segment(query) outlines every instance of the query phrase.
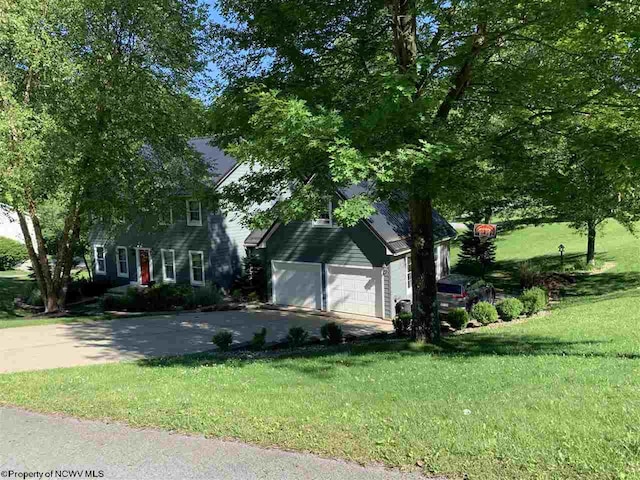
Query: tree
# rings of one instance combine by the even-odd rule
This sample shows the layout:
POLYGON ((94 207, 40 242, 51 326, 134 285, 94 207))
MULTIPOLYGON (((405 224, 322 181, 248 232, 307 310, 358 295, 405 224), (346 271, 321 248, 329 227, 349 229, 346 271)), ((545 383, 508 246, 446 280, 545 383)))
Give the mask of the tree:
POLYGON ((369 186, 367 193, 339 203, 335 218, 348 226, 371 214, 373 203, 382 199, 408 211, 411 219, 413 284, 414 337, 431 341, 439 336, 431 214, 433 205, 462 203, 479 189, 481 176, 492 170, 492 150, 496 136, 506 137, 536 125, 547 118, 569 114, 596 101, 604 91, 620 90, 625 79, 631 79, 637 48, 634 37, 638 21, 638 7, 615 1, 581 0, 570 2, 523 2, 512 0, 445 2, 437 0, 335 1, 329 9, 323 1, 221 0, 221 12, 232 21, 217 26, 222 71, 228 74, 228 85, 215 103, 211 124, 219 142, 244 162, 259 160, 262 166, 241 185, 227 192, 227 201, 247 211, 247 220, 261 225, 277 217, 284 221, 314 217, 323 207, 335 188, 363 182, 369 186), (279 200, 270 212, 254 215, 251 207, 256 201, 279 200), (282 189, 291 189, 291 195, 282 200, 282 189))
POLYGON ((462 234, 460 247, 459 258, 461 264, 466 264, 470 266, 479 265, 484 273, 487 267, 495 263, 495 253, 496 247, 494 239, 482 239, 474 235, 473 227, 462 234))
POLYGON ((529 159, 523 163, 536 169, 520 169, 521 181, 529 190, 531 195, 549 208, 552 214, 562 220, 569 221, 573 227, 587 234, 587 262, 593 264, 595 260, 597 227, 610 218, 616 219, 632 232, 640 216, 640 166, 637 161, 640 148, 640 108, 623 108, 618 106, 599 108, 560 121, 547 124, 544 129, 524 133, 517 138, 522 144, 517 148, 529 159))
POLYGON ((69 281, 74 248, 92 218, 113 225, 115 219, 153 212, 157 205, 188 185, 197 193, 204 189, 210 175, 203 161, 188 148, 186 141, 194 123, 191 113, 197 110, 196 102, 188 96, 195 76, 203 69, 201 57, 205 43, 205 13, 194 0, 123 2, 112 0, 0 0, 0 171, 0 200, 17 211, 39 288, 45 298, 46 312, 56 312, 64 307, 65 288, 69 281), (44 232, 50 219, 42 215, 52 203, 61 211, 61 226, 56 247, 47 246, 44 232), (27 231, 26 216, 32 219, 36 242, 34 246, 27 231), (56 263, 49 263, 51 253, 56 263))

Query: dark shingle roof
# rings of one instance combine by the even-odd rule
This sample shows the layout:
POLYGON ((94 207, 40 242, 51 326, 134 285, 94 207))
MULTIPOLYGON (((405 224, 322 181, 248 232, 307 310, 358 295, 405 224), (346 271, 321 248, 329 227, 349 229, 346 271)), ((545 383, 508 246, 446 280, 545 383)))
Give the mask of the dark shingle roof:
MULTIPOLYGON (((374 204, 377 212, 365 221, 393 254, 405 251, 410 249, 410 220, 407 212, 397 212, 392 210, 387 202, 378 202, 374 204)), ((433 210, 434 239, 436 242, 455 237, 457 232, 437 211, 433 210)), ((257 246, 271 229, 253 230, 244 242, 245 246, 250 247, 257 246)), ((348 199, 368 191, 366 185, 355 185, 338 191, 342 196, 348 199)))
POLYGON ((211 144, 212 138, 202 137, 190 139, 188 143, 194 150, 201 154, 203 158, 215 173, 216 183, 218 183, 235 168, 238 163, 236 159, 227 155, 219 148, 211 144))
MULTIPOLYGON (((373 205, 376 209, 376 213, 366 220, 365 220, 381 238, 392 252, 395 253, 410 249, 410 219, 407 211, 400 212, 392 210, 387 202, 378 202, 373 205)), ((432 217, 434 232, 434 241, 438 242, 448 238, 453 238, 457 235, 455 230, 434 208, 432 217)), ((369 190, 366 184, 357 184, 339 191, 344 197, 348 199, 360 194, 366 193, 369 190)))

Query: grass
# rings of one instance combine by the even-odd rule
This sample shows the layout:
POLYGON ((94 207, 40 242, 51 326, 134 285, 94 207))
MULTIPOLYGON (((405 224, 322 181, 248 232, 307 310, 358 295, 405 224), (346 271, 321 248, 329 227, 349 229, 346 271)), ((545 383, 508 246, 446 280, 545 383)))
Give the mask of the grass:
MULTIPOLYGON (((558 270, 560 266, 560 256, 558 250, 560 243, 565 246, 564 258, 566 266, 585 259, 587 237, 572 229, 565 223, 554 223, 535 226, 519 226, 500 233, 497 239, 496 264, 485 276, 497 287, 515 293, 519 288, 518 269, 521 262, 527 261, 543 270, 558 270)), ((599 261, 613 263, 612 267, 600 275, 583 275, 577 288, 567 293, 571 296, 587 297, 640 287, 640 240, 615 221, 608 221, 598 232, 597 245, 597 257, 599 261)), ((451 251, 451 266, 455 269, 460 245, 454 244, 451 251)))
MULTIPOLYGON (((245 360, 196 355, 100 366, 0 375, 0 402, 45 412, 58 412, 85 418, 120 420, 135 426, 148 426, 228 438, 368 462, 377 460, 393 466, 424 465, 425 472, 459 478, 468 473, 470 479, 583 479, 640 478, 640 308, 640 291, 632 283, 628 289, 610 278, 576 286, 580 301, 570 301, 546 315, 521 323, 450 337, 436 347, 397 341, 338 347, 313 353, 299 352, 275 359, 245 360), (615 289, 602 289, 604 284, 615 285, 615 289)), ((563 224, 515 230, 501 238, 498 253, 504 262, 548 255, 552 245, 561 242, 576 254, 582 243, 563 224)), ((589 277, 635 275, 639 270, 636 239, 612 224, 599 245, 603 256, 617 264, 613 270, 589 277)))
POLYGON ((99 320, 107 319, 108 317, 101 315, 93 315, 71 316, 51 318, 35 316, 32 312, 16 308, 14 304, 14 299, 24 293, 30 283, 35 282, 29 278, 27 271, 13 270, 11 271, 0 271, 0 329, 31 326, 78 322, 88 322, 99 320))

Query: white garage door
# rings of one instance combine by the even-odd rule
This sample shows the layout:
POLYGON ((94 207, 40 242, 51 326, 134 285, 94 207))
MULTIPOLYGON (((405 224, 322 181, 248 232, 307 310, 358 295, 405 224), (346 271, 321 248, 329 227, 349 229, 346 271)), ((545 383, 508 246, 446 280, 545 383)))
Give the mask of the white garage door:
POLYGON ((284 262, 272 261, 273 283, 273 300, 275 304, 298 306, 317 309, 322 309, 322 270, 320 264, 310 263, 284 262))
POLYGON ((327 265, 327 302, 331 311, 344 312, 379 317, 383 317, 383 295, 382 268, 348 267, 327 265))

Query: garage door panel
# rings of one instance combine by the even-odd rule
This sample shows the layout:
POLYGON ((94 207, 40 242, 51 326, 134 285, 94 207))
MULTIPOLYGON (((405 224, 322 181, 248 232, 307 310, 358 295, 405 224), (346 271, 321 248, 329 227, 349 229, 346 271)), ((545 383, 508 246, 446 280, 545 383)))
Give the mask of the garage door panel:
POLYGON ((320 309, 322 308, 322 288, 321 265, 305 263, 293 263, 279 262, 273 261, 273 286, 275 303, 282 305, 289 305, 320 309))
POLYGON ((328 300, 329 310, 350 313, 379 317, 383 316, 383 305, 382 296, 383 292, 381 268, 367 268, 336 266, 327 266, 328 300))

